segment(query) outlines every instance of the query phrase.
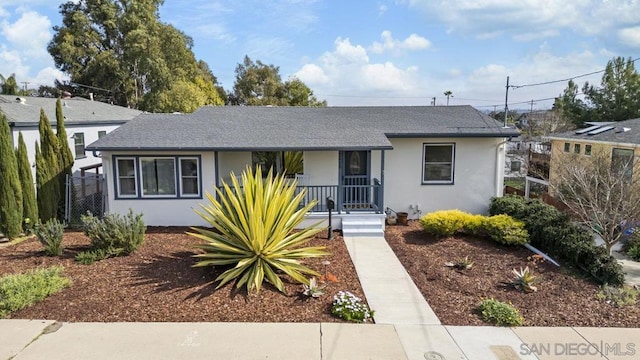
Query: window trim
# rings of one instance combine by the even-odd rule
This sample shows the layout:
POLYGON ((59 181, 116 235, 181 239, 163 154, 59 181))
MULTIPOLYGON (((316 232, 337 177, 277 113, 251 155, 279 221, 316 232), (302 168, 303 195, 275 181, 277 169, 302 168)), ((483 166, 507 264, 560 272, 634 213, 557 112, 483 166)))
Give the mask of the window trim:
POLYGON ((421 173, 422 173, 421 182, 422 185, 455 185, 455 167, 456 145, 455 141, 450 143, 423 143, 422 146, 423 149, 422 153, 421 168, 422 168, 421 173), (426 160, 425 158, 426 154, 426 150, 428 146, 451 146, 451 171, 450 173, 451 179, 446 181, 440 180, 425 180, 425 172, 426 160))
POLYGON ((139 196, 139 183, 137 175, 138 172, 137 167, 137 162, 135 157, 118 157, 114 159, 115 188, 116 198, 121 198, 125 199, 138 198, 139 196), (125 194, 121 194, 121 186, 120 182, 121 176, 120 176, 118 164, 119 160, 133 160, 134 176, 133 174, 135 194, 131 195, 125 194))
POLYGON ((580 154, 581 152, 581 144, 579 143, 574 143, 574 153, 576 154, 580 154))
POLYGON ((86 158, 85 140, 85 136, 84 132, 77 132, 73 134, 74 144, 74 151, 75 159, 81 159, 86 158), (80 155, 78 152, 78 146, 82 145, 82 151, 80 155), (82 143, 78 143, 78 136, 79 134, 82 138, 82 143))
MULTIPOLYGON (((179 196, 183 198, 201 198, 201 172, 200 157, 192 156, 183 156, 177 158, 178 170, 178 183, 177 181, 179 196), (197 181, 197 190, 196 194, 185 194, 184 191, 183 180, 185 177, 182 173, 182 160, 195 160, 197 168, 197 173, 195 177, 197 181)), ((190 176, 187 178, 194 178, 194 176, 190 176)))
POLYGON ((98 139, 101 139, 102 137, 106 136, 107 132, 106 130, 99 130, 98 133, 98 139))
POLYGON ((569 153, 571 149, 571 144, 568 142, 564 142, 564 151, 565 153, 569 153))
POLYGON ((592 145, 590 144, 585 144, 584 153, 585 156, 591 156, 592 154, 592 145))
MULTIPOLYGON (((176 164, 176 157, 166 156, 140 156, 138 159, 140 171, 138 173, 140 176, 139 183, 140 181, 140 193, 142 198, 172 198, 177 197, 178 193, 178 184, 176 164), (144 161, 152 160, 153 161, 170 159, 173 163, 174 176, 173 193, 171 194, 145 194, 144 189, 144 175, 142 163, 144 161)), ((155 185, 158 187, 158 184, 155 185)))
POLYGON ((162 155, 150 154, 148 155, 112 155, 113 166, 115 195, 115 199, 130 200, 156 200, 179 199, 203 199, 202 178, 202 156, 198 154, 192 155, 162 155), (161 159, 172 159, 174 162, 174 175, 175 179, 176 193, 171 195, 144 195, 142 189, 142 171, 141 163, 142 159, 161 159), (118 164, 119 159, 126 159, 133 160, 134 164, 134 171, 136 191, 136 195, 121 195, 120 190, 118 164), (197 172, 197 179, 198 183, 197 194, 183 194, 182 185, 181 169, 179 167, 181 159, 195 159, 198 167, 197 172))

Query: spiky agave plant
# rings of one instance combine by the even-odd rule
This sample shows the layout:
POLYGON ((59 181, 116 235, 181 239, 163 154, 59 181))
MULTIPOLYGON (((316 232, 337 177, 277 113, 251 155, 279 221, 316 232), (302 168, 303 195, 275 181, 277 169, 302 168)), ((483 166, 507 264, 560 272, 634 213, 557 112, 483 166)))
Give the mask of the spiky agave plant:
POLYGON ((301 264, 300 259, 329 255, 322 247, 301 247, 322 229, 313 227, 294 232, 294 228, 302 221, 306 213, 315 205, 314 201, 299 209, 299 205, 306 195, 305 189, 296 195, 296 183, 286 182, 283 174, 274 177, 270 170, 265 180, 260 167, 254 172, 249 166, 242 175, 242 188, 232 172, 232 187, 223 180, 221 188, 216 188, 219 200, 209 193, 206 194, 210 204, 201 205, 201 210, 195 210, 215 231, 194 227, 189 234, 204 240, 205 244, 198 245, 205 253, 194 255, 202 260, 196 263, 195 267, 234 265, 217 277, 215 281, 220 281, 218 288, 235 279, 237 288, 245 285, 248 291, 255 290, 259 292, 265 279, 280 291, 284 292, 283 282, 276 272, 281 271, 300 283, 306 284, 310 283, 305 275, 320 276, 317 272, 301 264))

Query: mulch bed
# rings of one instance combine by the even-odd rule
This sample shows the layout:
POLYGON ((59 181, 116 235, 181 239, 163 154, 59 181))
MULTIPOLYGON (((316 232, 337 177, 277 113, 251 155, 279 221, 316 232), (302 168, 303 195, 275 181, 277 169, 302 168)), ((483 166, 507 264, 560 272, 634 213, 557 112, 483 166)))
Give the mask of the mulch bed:
POLYGON ((145 243, 133 255, 102 260, 91 265, 81 265, 74 261, 75 254, 88 248, 89 239, 80 232, 66 231, 64 237, 65 251, 62 257, 46 257, 37 239, 30 239, 18 244, 0 247, 0 276, 11 273, 19 273, 31 269, 56 265, 64 266, 66 275, 73 281, 72 286, 30 307, 11 314, 10 318, 35 319, 49 319, 68 322, 310 322, 334 322, 343 321, 332 316, 330 310, 333 295, 340 290, 346 290, 365 298, 356 273, 342 238, 336 233, 332 241, 326 240, 326 232, 318 234, 307 246, 325 245, 331 256, 306 260, 304 264, 321 273, 325 272, 323 261, 330 260, 326 270, 337 277, 338 282, 328 282, 324 295, 318 299, 312 299, 301 296, 302 285, 285 281, 286 295, 267 285, 257 294, 235 289, 234 284, 227 284, 216 291, 213 281, 221 271, 209 267, 196 269, 191 266, 198 260, 191 256, 200 251, 192 246, 201 241, 184 233, 189 229, 169 227, 165 228, 148 228, 145 243))
POLYGON ((523 247, 501 246, 489 240, 469 237, 454 237, 436 240, 426 235, 417 221, 411 221, 408 226, 388 226, 385 237, 423 295, 444 325, 486 325, 474 311, 482 299, 493 298, 513 304, 524 317, 526 326, 587 326, 610 327, 640 327, 640 304, 619 308, 612 304, 596 298, 599 285, 564 267, 559 268, 547 262, 537 263, 527 259, 534 254, 523 247), (503 284, 512 280, 512 269, 519 269, 527 266, 539 276, 538 291, 526 294, 503 284), (471 270, 458 270, 445 266, 445 262, 454 262, 467 256, 474 262, 471 270))

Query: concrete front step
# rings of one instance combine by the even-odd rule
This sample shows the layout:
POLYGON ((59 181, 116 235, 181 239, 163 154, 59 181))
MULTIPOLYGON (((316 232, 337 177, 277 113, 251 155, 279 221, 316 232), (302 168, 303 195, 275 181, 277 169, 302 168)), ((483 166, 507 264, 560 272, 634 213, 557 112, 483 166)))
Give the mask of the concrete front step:
POLYGON ((362 237, 369 237, 384 236, 384 219, 380 217, 354 217, 344 218, 342 221, 342 226, 343 236, 362 237))

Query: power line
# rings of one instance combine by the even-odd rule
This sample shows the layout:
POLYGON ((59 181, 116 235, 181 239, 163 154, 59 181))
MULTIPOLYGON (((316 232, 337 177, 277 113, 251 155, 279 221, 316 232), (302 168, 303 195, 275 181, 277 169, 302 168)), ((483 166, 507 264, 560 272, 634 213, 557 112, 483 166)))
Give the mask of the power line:
MULTIPOLYGON (((605 72, 606 68, 601 70, 588 73, 575 76, 563 79, 548 81, 537 83, 518 85, 510 85, 510 87, 516 89, 525 87, 529 87, 536 86, 552 84, 562 82, 567 82, 567 81, 580 78, 605 72)), ((634 63, 638 60, 640 60, 640 58, 636 58, 630 62, 634 63)))

